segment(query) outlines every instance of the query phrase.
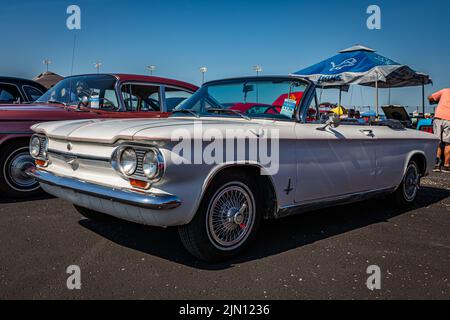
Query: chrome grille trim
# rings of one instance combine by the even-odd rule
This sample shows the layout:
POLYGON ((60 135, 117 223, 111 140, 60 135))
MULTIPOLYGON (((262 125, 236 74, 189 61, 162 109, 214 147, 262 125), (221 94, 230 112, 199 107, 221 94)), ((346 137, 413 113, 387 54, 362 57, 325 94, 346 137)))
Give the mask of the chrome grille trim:
POLYGON ((164 174, 165 170, 165 161, 161 153, 157 147, 149 145, 150 146, 142 146, 144 145, 126 143, 119 146, 115 149, 112 155, 111 160, 111 165, 125 180, 134 179, 142 181, 146 181, 152 183, 159 181, 164 174), (123 173, 120 168, 118 158, 123 150, 128 149, 126 148, 131 148, 135 151, 137 159, 137 164, 136 169, 133 175, 127 175, 123 173), (143 160, 146 153, 151 150, 157 153, 160 160, 160 170, 157 175, 154 179, 150 179, 145 175, 143 167, 143 160))
POLYGON ((44 154, 44 152, 45 144, 48 143, 48 139, 45 135, 39 134, 35 134, 31 137, 30 142, 31 144, 31 139, 33 139, 33 137, 37 137, 39 140, 39 144, 40 144, 39 148, 39 152, 38 156, 32 156, 34 159, 43 161, 47 161, 48 159, 48 153, 46 157, 44 154))
POLYGON ((44 155, 44 146, 47 141, 47 138, 45 136, 41 136, 39 135, 37 136, 40 142, 40 149, 38 157, 38 159, 45 160, 46 160, 46 157, 44 155))
POLYGON ((74 158, 74 157, 81 160, 89 160, 94 161, 109 162, 110 160, 109 158, 105 157, 94 156, 78 154, 76 153, 72 153, 60 151, 53 149, 49 149, 48 151, 48 155, 53 157, 65 159, 63 158, 67 157, 74 158))

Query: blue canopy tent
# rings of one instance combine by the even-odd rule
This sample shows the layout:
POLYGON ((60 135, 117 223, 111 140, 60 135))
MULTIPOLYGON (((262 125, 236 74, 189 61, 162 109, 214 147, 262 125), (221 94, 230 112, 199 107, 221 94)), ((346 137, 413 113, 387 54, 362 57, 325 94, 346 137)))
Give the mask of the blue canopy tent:
MULTIPOLYGON (((376 88, 376 112, 378 116, 379 103, 378 88, 392 88, 412 86, 422 86, 422 106, 425 110, 425 99, 424 86, 433 82, 429 76, 423 73, 419 73, 408 67, 378 54, 374 50, 364 46, 359 45, 340 51, 339 54, 305 69, 296 72, 291 75, 305 77, 315 82, 319 87, 326 88, 342 88, 346 86, 355 84, 374 87, 376 88)), ((340 89, 339 100, 339 105, 341 105, 341 91, 340 89)))

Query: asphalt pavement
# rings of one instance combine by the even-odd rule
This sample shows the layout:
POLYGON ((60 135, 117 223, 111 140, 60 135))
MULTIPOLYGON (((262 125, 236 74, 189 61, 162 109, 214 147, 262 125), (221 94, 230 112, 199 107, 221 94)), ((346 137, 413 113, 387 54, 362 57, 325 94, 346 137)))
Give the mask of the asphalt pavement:
POLYGON ((254 246, 242 256, 226 263, 211 265, 197 261, 185 251, 174 228, 166 229, 142 226, 113 219, 101 223, 82 218, 68 202, 48 197, 21 202, 0 198, 0 299, 409 299, 450 299, 450 174, 439 173, 423 179, 423 185, 416 206, 407 210, 393 209, 384 198, 312 212, 302 215, 264 223, 254 246), (67 289, 67 268, 71 265, 78 265, 81 271, 81 290, 67 289), (377 265, 381 270, 380 290, 369 290, 366 284, 368 276, 367 267, 377 265))

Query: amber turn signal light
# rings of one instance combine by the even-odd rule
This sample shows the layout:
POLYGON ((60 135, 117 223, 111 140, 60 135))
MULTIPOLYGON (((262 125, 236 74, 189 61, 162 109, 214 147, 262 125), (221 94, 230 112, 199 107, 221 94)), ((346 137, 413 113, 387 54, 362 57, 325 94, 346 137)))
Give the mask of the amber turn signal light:
POLYGON ((143 189, 147 189, 149 188, 149 184, 148 182, 134 179, 131 179, 129 180, 131 185, 132 186, 136 188, 143 189))
POLYGON ((36 159, 35 161, 36 165, 43 167, 47 166, 46 165, 46 161, 36 159))

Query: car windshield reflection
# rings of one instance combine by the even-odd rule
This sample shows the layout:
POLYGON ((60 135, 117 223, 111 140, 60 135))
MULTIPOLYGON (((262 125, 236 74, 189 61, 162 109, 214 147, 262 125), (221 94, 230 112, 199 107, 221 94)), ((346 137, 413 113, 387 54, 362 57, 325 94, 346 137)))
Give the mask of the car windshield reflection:
POLYGON ((304 82, 291 79, 247 79, 228 80, 213 82, 206 84, 190 98, 181 105, 174 109, 175 115, 179 115, 216 116, 229 116, 249 118, 261 118, 287 120, 293 119, 295 110, 299 106, 308 85, 304 82))
POLYGON ((49 103, 60 104, 66 106, 75 106, 93 109, 115 110, 119 108, 119 105, 115 89, 116 79, 110 75, 86 75, 84 76, 79 76, 69 77, 57 83, 54 87, 50 89, 35 102, 40 103, 49 103))

